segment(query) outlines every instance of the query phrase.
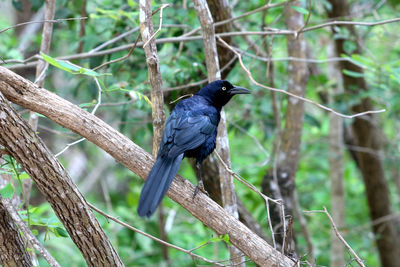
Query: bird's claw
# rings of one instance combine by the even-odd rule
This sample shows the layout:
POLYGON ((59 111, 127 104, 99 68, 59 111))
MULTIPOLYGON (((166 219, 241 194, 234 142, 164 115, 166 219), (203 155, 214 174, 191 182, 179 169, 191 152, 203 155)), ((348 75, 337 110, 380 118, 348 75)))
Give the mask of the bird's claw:
POLYGON ((193 201, 194 199, 198 193, 200 189, 200 191, 201 191, 208 196, 209 196, 208 192, 205 190, 204 185, 202 181, 199 181, 197 186, 195 188, 193 196, 193 201))

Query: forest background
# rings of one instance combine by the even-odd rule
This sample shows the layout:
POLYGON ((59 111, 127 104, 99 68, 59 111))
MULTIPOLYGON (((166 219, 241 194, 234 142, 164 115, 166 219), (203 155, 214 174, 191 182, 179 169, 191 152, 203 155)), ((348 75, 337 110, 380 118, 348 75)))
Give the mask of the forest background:
MULTIPOLYGON (((162 2, 152 1, 65 1, 0 1, 0 188, 0 241, 20 247, 19 251, 0 245, 0 264, 11 267, 14 260, 41 266, 99 266, 108 262, 109 266, 192 266, 208 264, 231 266, 286 264, 291 261, 307 266, 400 266, 400 170, 399 166, 400 60, 400 4, 394 0, 369 1, 326 0, 320 1, 227 1, 223 0, 162 2), (112 147, 123 138, 97 122, 86 110, 114 128, 146 151, 154 154, 164 121, 177 101, 194 93, 207 83, 220 77, 238 86, 251 89, 253 95, 235 98, 226 107, 217 150, 203 166, 206 188, 211 198, 226 209, 220 211, 204 194, 198 201, 182 197, 193 188, 179 179, 170 192, 183 207, 166 197, 158 214, 149 219, 140 218, 136 212, 140 192, 152 159, 129 144, 112 147), (251 248, 252 239, 235 220, 235 216, 260 238, 258 252, 251 248), (48 149, 39 149, 48 160, 34 161, 38 142, 36 133, 48 149), (87 231, 89 221, 98 234, 96 238, 79 237, 79 231, 87 231), (57 164, 57 158, 64 167, 49 168, 41 174, 35 172, 35 166, 57 164), (130 226, 162 239, 178 247, 162 244, 136 231, 130 226), (12 114, 14 109, 31 125, 27 127, 12 114), (69 195, 73 191, 77 195, 66 201, 57 196, 69 195), (93 217, 89 207, 104 210, 93 217), (18 137, 12 126, 26 131, 18 137), (49 91, 69 102, 58 101, 49 91), (37 87, 15 74, 37 83, 37 87), (226 222, 226 227, 218 228, 218 222, 226 222), (245 180, 255 187, 246 185, 237 179, 245 180), (76 210, 86 213, 87 221, 76 210), (105 248, 96 246, 97 238, 105 248), (25 149, 14 149, 22 143, 25 149), (234 214, 229 219, 223 212, 234 214), (34 235, 43 246, 36 243, 34 235)), ((185 159, 178 173, 193 184, 197 183, 193 162, 185 159)))

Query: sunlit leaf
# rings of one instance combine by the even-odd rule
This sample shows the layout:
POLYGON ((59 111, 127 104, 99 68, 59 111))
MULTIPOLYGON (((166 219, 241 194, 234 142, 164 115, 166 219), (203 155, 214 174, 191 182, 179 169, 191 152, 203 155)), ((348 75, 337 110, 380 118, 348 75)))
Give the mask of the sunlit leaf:
POLYGON ((107 75, 111 75, 107 73, 103 74, 98 73, 92 70, 88 69, 75 65, 68 61, 56 59, 49 56, 41 52, 41 54, 44 60, 50 64, 58 68, 68 72, 72 74, 81 74, 94 77, 98 76, 107 75))

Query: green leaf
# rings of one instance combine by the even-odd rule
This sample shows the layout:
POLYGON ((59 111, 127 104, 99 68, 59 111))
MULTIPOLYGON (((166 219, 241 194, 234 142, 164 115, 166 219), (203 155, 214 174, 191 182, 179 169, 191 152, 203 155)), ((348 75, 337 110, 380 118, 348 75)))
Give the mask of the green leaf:
POLYGON ((39 231, 36 229, 31 229, 32 234, 36 236, 40 235, 39 234, 39 231))
POLYGON ((302 14, 307 15, 309 14, 309 11, 308 10, 304 8, 299 6, 293 6, 295 5, 291 6, 291 8, 298 12, 302 14))
POLYGON ((227 234, 224 235, 219 237, 228 245, 232 245, 230 241, 229 235, 227 234))
POLYGON ((348 70, 344 69, 346 70, 343 70, 343 74, 347 75, 348 76, 354 77, 355 78, 359 78, 364 77, 364 73, 361 73, 348 70))
POLYGON ((0 190, 0 195, 4 198, 11 199, 14 193, 14 188, 11 183, 10 181, 8 184, 1 189, 0 190))
POLYGON ((56 227, 55 230, 55 234, 60 236, 63 237, 69 237, 68 233, 64 228, 60 227, 56 227))
POLYGON ((19 177, 22 181, 24 179, 28 179, 31 177, 25 172, 24 172, 20 174, 19 177))
POLYGON ((359 65, 364 68, 367 68, 376 67, 377 65, 376 61, 373 60, 358 54, 353 54, 352 56, 351 54, 351 59, 357 63, 359 65))
POLYGON ((58 68, 68 72, 72 74, 81 74, 89 76, 96 77, 104 75, 112 75, 108 73, 102 74, 98 73, 90 69, 88 69, 75 65, 68 61, 55 59, 41 52, 41 54, 44 60, 50 64, 58 68))

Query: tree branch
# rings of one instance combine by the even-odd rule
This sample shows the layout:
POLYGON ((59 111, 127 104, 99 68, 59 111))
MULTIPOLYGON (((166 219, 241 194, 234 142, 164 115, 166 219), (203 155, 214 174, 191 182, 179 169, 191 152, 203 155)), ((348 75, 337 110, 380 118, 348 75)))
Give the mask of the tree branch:
MULTIPOLYGON (((119 162, 143 179, 147 176, 154 162, 151 156, 136 144, 101 120, 55 94, 37 86, 29 81, 3 67, 0 67, 0 91, 11 101, 17 104, 33 110, 44 115, 55 122, 83 136, 107 152, 119 162)), ((187 180, 178 175, 174 180, 167 194, 171 199, 178 203, 206 225, 219 234, 228 234, 231 243, 243 251, 251 260, 260 265, 278 266, 278 264, 285 266, 291 266, 293 262, 274 249, 262 239, 252 232, 240 222, 204 194, 199 193, 193 201, 192 197, 195 187, 187 180)))
MULTIPOLYGON (((17 160, 28 174, 51 205, 56 214, 67 230, 71 238, 80 250, 86 261, 89 266, 124 266, 118 255, 115 251, 83 197, 63 167, 47 148, 41 140, 4 97, 0 92, 0 144, 5 147, 10 154, 17 160)), ((0 74, 0 91, 12 91, 17 94, 26 97, 29 93, 18 87, 22 85, 21 81, 26 82, 21 77, 19 81, 14 80, 13 90, 6 82, 7 78, 0 74)), ((24 85, 35 88, 41 88, 30 82, 24 85)), ((33 101, 30 104, 29 109, 33 110, 37 102, 33 101)))

